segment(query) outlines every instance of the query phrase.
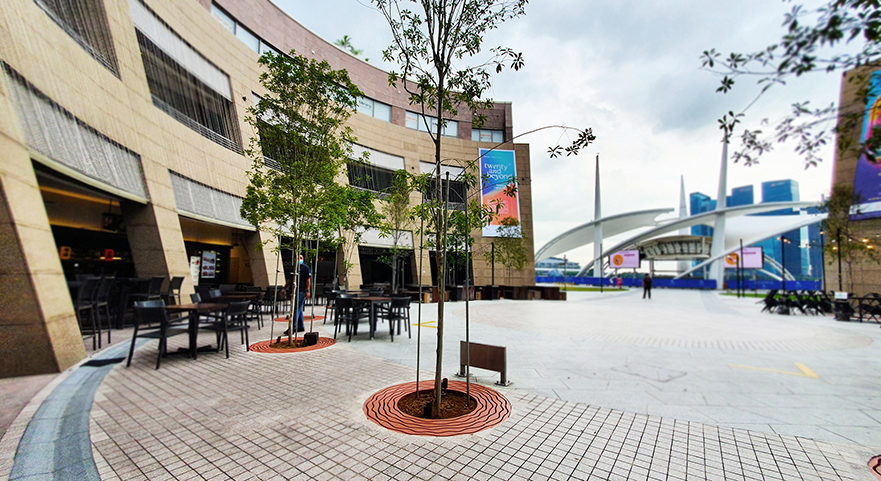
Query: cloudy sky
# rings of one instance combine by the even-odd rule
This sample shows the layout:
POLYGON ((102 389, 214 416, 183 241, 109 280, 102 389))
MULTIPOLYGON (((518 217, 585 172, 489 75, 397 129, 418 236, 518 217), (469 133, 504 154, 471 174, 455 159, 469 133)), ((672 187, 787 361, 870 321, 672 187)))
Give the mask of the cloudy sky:
MULTIPOLYGON (((485 46, 505 45, 525 54, 526 68, 494 76, 491 99, 513 102, 515 135, 545 125, 562 124, 594 130, 598 142, 576 157, 550 159, 546 154, 547 146, 568 141, 559 131, 546 131, 518 139, 531 145, 532 184, 536 249, 566 230, 593 219, 594 164, 597 153, 600 158, 603 215, 650 208, 678 207, 680 176, 684 176, 686 193, 701 191, 715 198, 721 153, 720 134, 715 120, 729 110, 741 111, 756 94, 755 86, 742 79, 732 95, 715 94, 718 79, 700 68, 699 53, 711 47, 723 52, 757 50, 779 39, 783 16, 793 4, 774 0, 707 1, 703 0, 534 0, 528 4, 526 15, 502 26, 487 39, 485 46)), ((383 16, 365 0, 272 0, 303 25, 331 42, 347 34, 375 66, 391 68, 381 62, 381 52, 391 41, 383 16)), ((807 170, 788 146, 779 146, 757 166, 729 165, 729 187, 753 184, 759 202, 761 182, 789 178, 799 181, 801 200, 817 200, 830 189, 832 150, 828 149, 821 165, 807 170)), ((820 75, 792 81, 786 88, 771 92, 749 110, 747 119, 754 127, 762 118, 779 119, 794 101, 809 100, 820 107, 838 99, 840 75, 820 75)), ((569 252, 569 258, 583 263, 592 257, 592 248, 569 252)))

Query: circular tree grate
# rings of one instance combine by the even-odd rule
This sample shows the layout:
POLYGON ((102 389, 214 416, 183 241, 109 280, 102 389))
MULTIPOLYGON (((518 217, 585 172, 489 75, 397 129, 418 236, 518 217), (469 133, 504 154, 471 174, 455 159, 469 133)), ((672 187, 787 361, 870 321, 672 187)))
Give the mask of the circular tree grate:
MULTIPOLYGON (((312 346, 296 348, 276 348, 270 345, 270 343, 274 343, 274 340, 261 341, 250 345, 249 347, 250 351, 262 353, 286 353, 310 351, 324 348, 335 344, 335 339, 324 337, 319 337, 317 344, 312 346)), ((303 339, 301 335, 299 339, 303 339)))
MULTIPOLYGON (((365 401, 363 409, 368 419, 385 428, 405 434, 429 436, 451 436, 475 433, 497 425, 509 417, 511 413, 511 404, 503 395, 494 390, 484 386, 472 383, 470 392, 477 404, 476 409, 468 414, 448 419, 427 419, 415 417, 402 412, 397 406, 400 399, 416 390, 416 382, 410 382, 385 388, 373 394, 365 401)), ((449 389, 464 393, 466 389, 466 382, 450 380, 448 385, 449 389)), ((431 390, 435 387, 433 380, 419 382, 420 390, 431 390)))

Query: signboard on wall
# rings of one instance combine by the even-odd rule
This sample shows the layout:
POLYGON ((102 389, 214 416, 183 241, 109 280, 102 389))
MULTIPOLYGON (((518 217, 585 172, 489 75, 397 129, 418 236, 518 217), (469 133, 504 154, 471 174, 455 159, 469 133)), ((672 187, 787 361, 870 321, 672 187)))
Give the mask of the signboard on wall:
MULTIPOLYGON (((862 152, 858 160, 856 170, 854 182, 854 193, 859 202, 851 206, 850 218, 854 220, 881 217, 881 151, 876 150, 871 152, 862 152)), ((866 142, 872 135, 873 129, 881 129, 881 70, 872 73, 869 80, 869 88, 861 135, 861 143, 866 142)))
MULTIPOLYGON (((746 247, 742 249, 742 261, 741 268, 755 268, 759 269, 763 268, 763 253, 761 247, 746 247)), ((724 259, 724 268, 737 268, 741 255, 740 250, 727 254, 724 259)))
POLYGON ((201 271, 201 256, 190 256, 190 263, 189 261, 190 273, 191 279, 194 285, 198 285, 200 271, 201 271))
POLYGON ((615 269, 622 268, 636 268, 640 267, 640 259, 638 250, 623 250, 612 253, 609 257, 609 263, 610 267, 615 269))
POLYGON ((203 251, 201 258, 201 278, 206 279, 214 279, 216 275, 216 269, 217 253, 212 251, 203 251))
MULTIPOLYGON (((519 195, 516 191, 516 181, 517 175, 515 157, 515 152, 508 150, 498 150, 480 149, 480 170, 481 204, 496 213, 491 223, 482 229, 482 236, 487 237, 501 237, 505 219, 510 218, 516 220, 519 227, 520 222, 519 203, 519 195)), ((511 232, 516 237, 521 237, 520 232, 518 227, 511 232)))

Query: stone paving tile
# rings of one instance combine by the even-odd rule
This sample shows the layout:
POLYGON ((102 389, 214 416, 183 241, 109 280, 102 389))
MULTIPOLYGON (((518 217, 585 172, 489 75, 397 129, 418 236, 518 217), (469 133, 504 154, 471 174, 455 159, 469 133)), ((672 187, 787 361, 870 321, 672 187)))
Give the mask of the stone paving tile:
MULTIPOLYGON (((497 427, 473 435, 448 438, 419 438, 388 432, 366 420, 360 406, 375 390, 412 379, 413 369, 365 353, 343 343, 322 350, 295 354, 249 354, 234 341, 230 360, 208 352, 195 361, 170 357, 157 372, 154 368, 155 341, 137 351, 131 368, 115 367, 105 378, 91 411, 92 450, 102 479, 409 479, 745 479, 863 479, 863 453, 844 446, 798 438, 633 413, 546 397, 524 391, 501 390, 512 401, 513 415, 497 427)), ((181 340, 172 338, 169 349, 174 349, 181 340)))

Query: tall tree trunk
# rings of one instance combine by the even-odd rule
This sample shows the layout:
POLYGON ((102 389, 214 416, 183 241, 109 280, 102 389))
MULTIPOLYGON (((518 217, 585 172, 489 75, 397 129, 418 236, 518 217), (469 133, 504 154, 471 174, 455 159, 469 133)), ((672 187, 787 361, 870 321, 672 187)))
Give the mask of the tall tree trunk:
MULTIPOLYGON (((436 180, 435 184, 436 192, 436 199, 440 199, 441 207, 438 211, 436 221, 436 259, 438 275, 438 286, 439 292, 437 322, 437 342, 435 376, 435 399, 432 405, 432 418, 439 418, 439 410, 442 398, 441 393, 443 359, 444 309, 446 273, 444 267, 444 261, 446 254, 445 236, 446 230, 446 208, 442 185, 441 172, 441 139, 443 123, 442 114, 442 89, 439 89, 436 120, 437 124, 435 143, 436 180)), ((438 84, 443 85, 443 76, 438 84)))

